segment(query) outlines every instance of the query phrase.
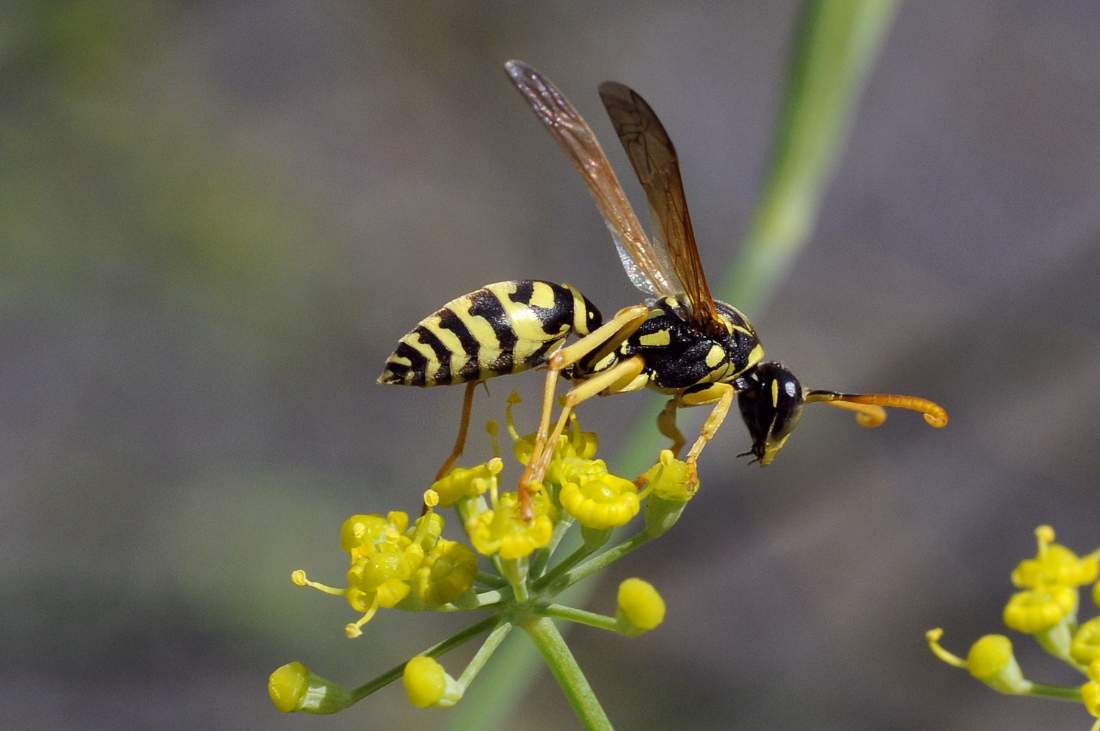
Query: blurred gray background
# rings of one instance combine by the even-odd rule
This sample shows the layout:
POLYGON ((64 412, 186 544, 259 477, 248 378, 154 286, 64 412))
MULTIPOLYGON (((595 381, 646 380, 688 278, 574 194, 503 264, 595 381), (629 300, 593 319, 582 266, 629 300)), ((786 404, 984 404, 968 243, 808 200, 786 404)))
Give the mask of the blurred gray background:
MULTIPOLYGON (((343 602, 290 586, 292 567, 339 584, 345 566, 335 531, 351 513, 412 508, 453 439, 461 390, 381 388, 373 381, 398 337, 445 300, 490 281, 533 276, 576 284, 608 313, 637 301, 582 183, 509 85, 500 63, 519 56, 547 72, 588 116, 622 173, 628 169, 594 91, 603 79, 634 85, 658 110, 678 146, 704 262, 719 281, 745 228, 764 168, 797 7, 795 3, 477 4, 6 2, 0 41, 0 717, 5 728, 444 728, 449 712, 412 710, 397 684, 337 718, 278 717, 265 695, 266 674, 291 658, 354 686, 459 627, 452 618, 383 613, 357 642, 342 638, 351 611, 343 602)), ((664 591, 670 612, 665 627, 637 640, 575 630, 573 648, 621 728, 1010 729, 1087 727, 1082 707, 1000 697, 928 655, 923 630, 942 623, 948 645, 961 652, 983 632, 998 631, 1012 565, 1033 551, 1033 526, 1049 521, 1065 544, 1088 551, 1100 541, 1096 412, 1100 404, 1100 65, 1097 3, 935 2, 905 4, 870 82, 812 242, 768 304, 751 313, 771 357, 783 359, 809 386, 922 393, 949 406, 953 423, 941 432, 904 413, 872 433, 831 409, 811 410, 777 464, 763 471, 733 459, 749 442, 739 419, 730 420, 702 463, 703 491, 672 534, 615 567, 613 579, 640 574, 664 591)), ((571 728, 575 719, 546 671, 505 728, 571 728)), ((597 401, 583 412, 612 456, 653 394, 597 401)), ((474 424, 499 415, 511 387, 534 396, 540 378, 532 374, 492 384, 492 399, 478 402, 474 424)), ((1020 643, 1021 662, 1036 681, 1080 682, 1020 643)), ((606 580, 589 606, 612 610, 615 582, 606 580)), ((474 430, 470 456, 488 454, 483 432, 474 430)))

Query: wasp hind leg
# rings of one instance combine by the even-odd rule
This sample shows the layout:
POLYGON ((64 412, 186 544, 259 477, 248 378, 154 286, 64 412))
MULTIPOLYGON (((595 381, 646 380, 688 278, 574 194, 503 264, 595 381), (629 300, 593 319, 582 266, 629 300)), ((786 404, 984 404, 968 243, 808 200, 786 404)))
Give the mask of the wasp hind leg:
POLYGON ((541 482, 552 459, 554 450, 550 445, 555 445, 567 426, 571 416, 577 405, 602 393, 615 393, 631 390, 629 386, 645 369, 645 360, 640 356, 634 356, 580 383, 564 395, 562 408, 557 422, 541 451, 532 453, 520 487, 521 506, 524 518, 529 519, 533 517, 530 505, 530 499, 533 494, 532 484, 541 482))
POLYGON ((440 480, 450 471, 459 457, 463 454, 471 416, 473 399, 476 388, 482 381, 471 381, 466 384, 458 433, 452 451, 437 472, 435 480, 440 480))
MULTIPOLYGON (((650 310, 646 305, 636 305, 619 311, 612 319, 570 345, 560 348, 550 357, 539 426, 530 459, 519 484, 520 503, 523 516, 528 519, 532 517, 530 502, 533 494, 532 483, 541 482, 553 451, 552 447, 568 422, 568 415, 576 404, 621 381, 629 369, 615 370, 629 361, 625 361, 581 383, 566 395, 567 404, 559 418, 554 439, 550 440, 550 424, 557 383, 562 370, 591 355, 602 357, 613 351, 645 322, 650 310), (603 385, 591 394, 578 398, 581 393, 588 393, 585 387, 596 380, 603 385), (614 376, 606 378, 614 370, 614 376), (569 404, 571 396, 575 400, 569 404)), ((645 364, 641 364, 631 378, 641 372, 645 364)))

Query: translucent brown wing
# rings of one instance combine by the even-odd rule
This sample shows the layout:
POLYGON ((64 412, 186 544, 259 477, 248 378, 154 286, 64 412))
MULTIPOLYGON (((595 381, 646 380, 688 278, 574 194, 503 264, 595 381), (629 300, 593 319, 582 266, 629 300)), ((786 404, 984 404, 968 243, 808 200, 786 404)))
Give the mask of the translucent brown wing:
POLYGON ((673 269, 663 250, 653 246, 647 237, 611 166, 591 129, 575 108, 553 83, 522 61, 512 60, 504 64, 510 79, 529 104, 536 115, 567 154, 584 179, 609 229, 629 278, 638 289, 654 297, 679 295, 682 289, 674 280, 673 269))
POLYGON ((665 249, 677 281, 674 285, 688 297, 688 316, 696 327, 708 333, 724 333, 725 329, 718 314, 706 280, 696 243, 685 197, 676 151, 666 131, 654 112, 641 96, 625 85, 615 82, 604 82, 599 88, 599 94, 649 201, 654 226, 661 234, 654 236, 658 251, 665 249))

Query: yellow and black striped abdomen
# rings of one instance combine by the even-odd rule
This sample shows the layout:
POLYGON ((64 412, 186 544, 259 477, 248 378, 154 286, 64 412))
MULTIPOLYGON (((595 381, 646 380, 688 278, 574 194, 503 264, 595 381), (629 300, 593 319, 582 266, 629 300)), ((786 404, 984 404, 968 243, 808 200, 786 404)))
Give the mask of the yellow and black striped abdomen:
POLYGON ((574 287, 537 280, 517 280, 491 284, 452 300, 439 310, 421 321, 417 327, 403 337, 387 361, 378 383, 421 386, 446 385, 481 380, 504 374, 519 372, 545 363, 550 349, 572 332, 581 337, 603 323, 599 311, 574 287))

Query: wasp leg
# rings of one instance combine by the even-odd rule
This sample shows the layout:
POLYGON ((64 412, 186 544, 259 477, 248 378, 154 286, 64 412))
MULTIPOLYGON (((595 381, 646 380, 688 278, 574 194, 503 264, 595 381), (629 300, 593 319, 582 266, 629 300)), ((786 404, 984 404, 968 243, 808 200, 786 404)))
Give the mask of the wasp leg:
POLYGON ((458 459, 463 453, 468 431, 475 391, 480 381, 474 381, 466 383, 459 430, 451 453, 439 469, 434 480, 440 480, 448 473, 458 459))
POLYGON ((704 423, 699 436, 689 451, 686 460, 690 469, 691 481, 698 482, 696 463, 704 447, 714 437, 727 415, 732 404, 736 390, 731 384, 721 383, 716 383, 705 389, 681 395, 680 401, 683 405, 692 406, 716 404, 704 423))
POLYGON ((674 397, 669 400, 658 416, 657 423, 659 432, 672 441, 670 448, 677 459, 686 442, 686 439, 676 423, 677 412, 679 405, 679 400, 674 397))
POLYGON ((520 483, 520 502, 523 518, 528 519, 533 517, 530 504, 532 493, 531 485, 542 481, 553 455, 554 448, 569 422, 570 416, 577 405, 604 392, 613 393, 629 389, 630 385, 641 374, 645 367, 645 360, 640 356, 634 356, 581 382, 565 394, 561 411, 553 432, 548 435, 542 449, 537 448, 532 454, 520 483))
POLYGON ((570 345, 559 348, 549 359, 540 421, 533 450, 519 487, 521 505, 529 512, 530 486, 533 468, 539 461, 547 445, 556 387, 561 371, 593 353, 602 357, 616 348, 640 327, 648 317, 649 309, 645 304, 622 309, 610 320, 570 345))

